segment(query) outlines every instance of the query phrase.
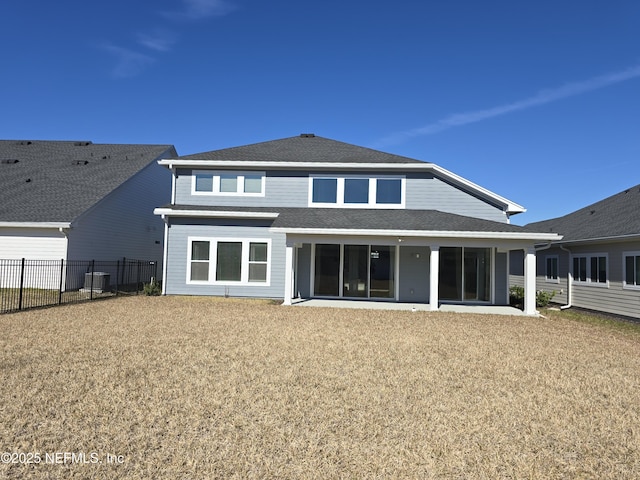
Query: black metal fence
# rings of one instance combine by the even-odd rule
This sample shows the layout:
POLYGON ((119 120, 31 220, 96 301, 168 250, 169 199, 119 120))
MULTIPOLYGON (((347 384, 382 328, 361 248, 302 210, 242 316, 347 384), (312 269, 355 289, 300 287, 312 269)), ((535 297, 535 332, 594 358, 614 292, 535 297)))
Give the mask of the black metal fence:
POLYGON ((0 260, 0 314, 31 308, 91 300, 117 295, 121 293, 137 293, 143 289, 144 284, 156 282, 158 262, 127 259, 125 258, 116 261, 42 260, 23 259, 14 260, 0 260))

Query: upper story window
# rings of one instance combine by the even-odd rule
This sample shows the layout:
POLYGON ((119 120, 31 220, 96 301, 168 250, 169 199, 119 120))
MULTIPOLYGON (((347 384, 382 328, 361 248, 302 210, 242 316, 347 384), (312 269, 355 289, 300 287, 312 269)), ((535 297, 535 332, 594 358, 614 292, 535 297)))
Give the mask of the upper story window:
POLYGON ((192 194, 199 195, 217 195, 264 196, 265 188, 265 172, 260 172, 213 171, 193 171, 192 194))
POLYGON ((636 289, 640 289, 640 250, 635 252, 624 252, 623 255, 624 260, 623 264, 624 274, 624 279, 623 288, 636 289))
POLYGON ((587 255, 575 255, 573 258, 573 280, 576 282, 580 282, 593 285, 608 286, 608 263, 606 254, 591 254, 587 255))
POLYGON ((361 177, 353 175, 347 176, 310 176, 310 185, 309 206, 353 208, 404 208, 406 177, 392 176, 361 177))
POLYGON ((333 178, 314 178, 312 185, 312 203, 337 203, 337 179, 333 178))

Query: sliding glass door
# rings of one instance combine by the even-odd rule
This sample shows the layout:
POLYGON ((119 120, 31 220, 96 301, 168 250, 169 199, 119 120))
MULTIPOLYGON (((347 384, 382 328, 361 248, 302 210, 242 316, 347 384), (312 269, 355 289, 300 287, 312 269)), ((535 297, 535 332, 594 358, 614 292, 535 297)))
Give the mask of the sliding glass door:
POLYGON ((395 298, 395 247, 389 246, 371 246, 370 257, 370 297, 379 298, 395 298))
POLYGON ((367 297, 368 293, 369 278, 367 261, 369 254, 369 247, 366 245, 344 245, 343 283, 343 289, 342 296, 347 297, 367 297))
POLYGON ((439 295, 441 300, 450 301, 468 301, 489 302, 491 297, 491 250, 487 248, 449 247, 441 247, 440 252, 439 279, 439 295))
POLYGON ((324 244, 316 244, 314 263, 315 268, 314 281, 314 296, 320 296, 354 298, 395 298, 395 282, 396 252, 394 246, 346 245, 324 244))
POLYGON ((317 244, 315 250, 315 265, 314 288, 314 294, 320 296, 339 296, 340 260, 340 245, 328 244, 317 244))

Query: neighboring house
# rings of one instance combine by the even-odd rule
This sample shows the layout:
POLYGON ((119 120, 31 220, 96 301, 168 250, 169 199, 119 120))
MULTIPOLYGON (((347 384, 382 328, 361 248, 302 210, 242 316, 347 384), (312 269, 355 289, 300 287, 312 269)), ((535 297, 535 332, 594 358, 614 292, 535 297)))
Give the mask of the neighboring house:
POLYGON ((640 184, 624 191, 562 217, 529 224, 528 228, 544 232, 557 232, 564 236, 562 240, 538 245, 537 290, 557 291, 553 301, 564 305, 584 308, 619 315, 640 318, 640 184))
POLYGON ((115 260, 123 257, 162 260, 163 223, 153 214, 154 207, 170 198, 171 175, 156 163, 158 159, 177 155, 173 145, 139 145, 95 144, 85 141, 28 141, 2 140, 0 144, 0 259, 71 260, 115 260))
POLYGON ((525 313, 535 314, 535 243, 560 239, 555 233, 536 233, 509 223, 509 216, 525 211, 521 206, 433 164, 306 134, 301 136, 162 160, 158 162, 174 174, 171 203, 154 211, 165 220, 165 265, 163 289, 166 294, 220 295, 279 298, 289 305, 294 298, 345 298, 427 303, 436 311, 441 302, 506 305, 508 301, 508 251, 516 249, 526 251, 524 263, 527 270, 525 313))

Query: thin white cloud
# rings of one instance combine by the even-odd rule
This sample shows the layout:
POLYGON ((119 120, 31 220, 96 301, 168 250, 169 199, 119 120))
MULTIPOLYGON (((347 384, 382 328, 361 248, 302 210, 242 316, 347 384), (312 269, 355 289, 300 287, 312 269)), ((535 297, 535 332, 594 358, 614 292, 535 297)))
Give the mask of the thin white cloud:
POLYGON ((223 0, 182 0, 183 9, 179 11, 167 12, 163 12, 164 16, 175 19, 188 20, 198 20, 214 16, 220 16, 225 15, 235 9, 232 5, 223 0))
MULTIPOLYGON (((111 74, 117 78, 133 77, 138 75, 156 61, 156 57, 172 50, 177 42, 177 35, 168 29, 159 28, 154 30, 141 31, 136 35, 137 44, 151 51, 154 56, 131 49, 117 46, 111 43, 106 43, 100 46, 105 51, 111 54, 116 60, 116 64, 111 74)), ((170 12, 158 12, 170 20, 178 20, 191 22, 217 16, 225 15, 236 8, 225 0, 177 0, 180 6, 178 10, 170 12)))
POLYGON ((137 76, 156 60, 152 57, 132 50, 106 43, 102 45, 102 48, 116 58, 116 64, 112 71, 112 75, 117 78, 125 78, 137 76))
POLYGON ((393 134, 380 140, 378 144, 386 145, 402 143, 403 141, 414 137, 430 135, 452 128, 474 123, 515 112, 557 101, 566 98, 583 94, 632 79, 640 77, 640 64, 622 71, 610 73, 579 82, 569 83, 554 89, 542 90, 533 96, 519 101, 486 109, 453 114, 425 126, 393 134))
POLYGON ((176 41, 176 36, 168 31, 158 29, 151 33, 139 33, 137 37, 140 44, 152 50, 160 52, 166 52, 171 50, 176 41))

